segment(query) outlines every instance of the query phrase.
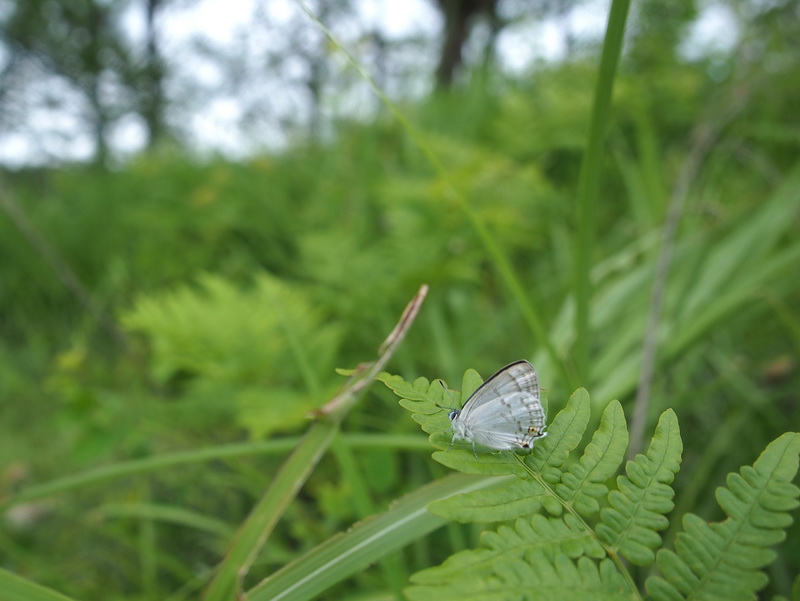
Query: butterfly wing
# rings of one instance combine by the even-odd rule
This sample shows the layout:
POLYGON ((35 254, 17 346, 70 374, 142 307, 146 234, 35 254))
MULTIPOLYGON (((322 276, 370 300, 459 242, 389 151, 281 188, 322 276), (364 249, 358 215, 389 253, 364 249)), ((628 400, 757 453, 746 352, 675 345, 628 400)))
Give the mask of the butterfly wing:
POLYGON ((454 420, 454 428, 461 437, 494 449, 530 448, 534 440, 545 435, 544 430, 546 418, 540 399, 537 373, 528 361, 517 361, 501 369, 490 378, 470 396, 459 415, 454 420))
POLYGON ((462 425, 466 438, 482 445, 495 449, 530 448, 536 439, 545 435, 545 414, 539 399, 527 396, 522 393, 515 393, 510 396, 500 398, 473 411, 462 425))
POLYGON ((538 377, 533 367, 528 361, 520 360, 503 367, 483 383, 465 402, 461 411, 461 418, 467 418, 469 414, 487 403, 499 398, 522 392, 528 393, 539 400, 539 394, 538 377))

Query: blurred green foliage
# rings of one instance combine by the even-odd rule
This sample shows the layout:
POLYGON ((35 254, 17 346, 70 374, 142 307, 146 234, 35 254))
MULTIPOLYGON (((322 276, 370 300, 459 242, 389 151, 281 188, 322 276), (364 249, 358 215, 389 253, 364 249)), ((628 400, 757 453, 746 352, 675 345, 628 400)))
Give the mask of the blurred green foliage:
MULTIPOLYGON (((571 392, 540 349, 464 213, 398 125, 382 119, 372 125, 341 124, 334 141, 236 163, 214 158, 203 162, 163 150, 109 171, 75 167, 4 174, 10 191, 31 222, 106 312, 125 328, 128 344, 121 348, 70 292, 12 222, 0 218, 0 498, 84 468, 253 437, 303 432, 307 410, 323 405, 342 380, 332 370, 370 360, 421 282, 431 284, 430 298, 392 366, 409 380, 418 375, 454 379, 470 366, 486 375, 515 358, 535 358, 554 414, 571 392)), ((652 66, 645 76, 634 63, 619 82, 597 223, 592 381, 585 383, 595 402, 632 401, 661 225, 694 131, 743 93, 748 100, 728 121, 698 168, 680 227, 666 304, 649 426, 666 406, 678 413, 686 448, 677 496, 699 515, 716 510, 705 494, 728 472, 752 461, 769 440, 800 423, 798 400, 800 341, 797 197, 798 116, 794 105, 800 81, 769 73, 743 74, 720 85, 709 77, 709 64, 683 65, 667 62, 652 66)), ((552 341, 569 363, 572 302, 570 298, 576 183, 591 102, 592 67, 580 63, 544 69, 491 95, 480 88, 435 97, 407 111, 444 163, 449 177, 506 256, 550 326, 552 341)), ((0 546, 2 566, 80 598, 190 598, 205 583, 227 544, 225 528, 235 529, 281 463, 269 454, 133 476, 9 509, 0 546), (180 521, 154 512, 163 505, 186 510, 180 521), (149 516, 120 510, 121 503, 154 509, 149 516)), ((262 576, 362 517, 341 457, 327 455, 287 514, 251 573, 262 576)), ((376 448, 353 454, 375 510, 444 471, 416 450, 376 448)), ((412 434, 417 431, 386 392, 377 390, 343 424, 347 433, 412 434)), ((478 532, 455 527, 405 552, 394 574, 411 573, 441 560, 478 532)), ((800 554, 798 536, 792 536, 772 574, 775 590, 786 594, 800 554)), ((342 599, 357 590, 382 590, 386 572, 368 571, 330 593, 342 599)))
POLYGON ((251 289, 244 290, 219 276, 200 276, 197 286, 183 286, 161 295, 140 297, 133 309, 122 318, 122 324, 131 331, 145 333, 152 346, 151 374, 154 382, 164 384, 184 373, 191 376, 184 394, 233 403, 243 426, 254 436, 258 437, 299 426, 324 394, 319 381, 330 376, 341 336, 339 326, 324 323, 321 312, 310 304, 302 291, 294 291, 284 282, 266 274, 256 276, 251 289), (299 371, 303 378, 291 378, 299 371), (303 379, 309 387, 304 390, 303 379))

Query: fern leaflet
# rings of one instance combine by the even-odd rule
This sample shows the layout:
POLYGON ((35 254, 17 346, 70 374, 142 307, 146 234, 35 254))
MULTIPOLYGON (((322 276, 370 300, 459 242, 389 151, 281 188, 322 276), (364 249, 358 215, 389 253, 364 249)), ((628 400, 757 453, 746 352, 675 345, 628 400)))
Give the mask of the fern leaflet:
POLYGON ((494 571, 490 576, 465 573, 445 587, 433 585, 419 585, 406 590, 406 597, 412 601, 446 601, 451 599, 461 601, 502 601, 526 599, 561 601, 565 599, 590 599, 598 601, 621 601, 637 599, 611 561, 606 558, 597 562, 585 557, 574 560, 564 555, 547 556, 542 552, 525 559, 513 559, 494 563, 494 571))
POLYGON ((652 576, 645 582, 648 593, 656 600, 703 600, 724 599, 734 601, 756 599, 755 593, 767 583, 767 577, 760 569, 773 561, 775 554, 769 547, 781 541, 792 519, 788 512, 798 506, 797 498, 800 491, 792 482, 797 470, 800 451, 800 433, 786 433, 768 445, 752 467, 746 466, 727 476, 727 487, 718 487, 715 498, 727 516, 724 522, 708 523, 691 513, 683 517, 683 530, 677 537, 674 551, 664 549, 657 553, 657 564, 664 577, 652 576))
POLYGON ((639 455, 625 467, 627 476, 618 476, 617 481, 617 490, 611 492, 608 497, 609 507, 602 509, 601 523, 597 525, 598 536, 607 544, 610 552, 620 554, 636 565, 651 565, 655 559, 654 549, 660 546, 662 540, 656 532, 667 528, 669 522, 665 516, 674 506, 672 499, 674 493, 670 485, 679 467, 682 448, 676 417, 673 411, 667 410, 661 417, 646 455, 639 455))

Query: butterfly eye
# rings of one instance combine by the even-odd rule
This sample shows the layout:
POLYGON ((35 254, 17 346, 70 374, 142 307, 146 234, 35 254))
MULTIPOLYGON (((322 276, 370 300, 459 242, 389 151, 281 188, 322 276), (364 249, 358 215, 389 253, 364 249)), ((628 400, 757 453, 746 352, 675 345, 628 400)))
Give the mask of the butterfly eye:
POLYGON ((449 412, 449 418, 451 421, 453 420, 460 415, 460 411, 455 409, 449 412))

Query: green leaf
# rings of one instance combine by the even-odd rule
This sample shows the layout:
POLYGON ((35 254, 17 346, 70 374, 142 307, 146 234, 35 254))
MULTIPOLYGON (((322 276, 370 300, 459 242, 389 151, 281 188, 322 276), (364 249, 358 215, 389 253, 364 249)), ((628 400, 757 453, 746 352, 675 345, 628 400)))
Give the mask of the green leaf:
POLYGON ((536 481, 505 477, 500 479, 491 487, 472 493, 459 494, 444 500, 432 503, 429 509, 432 513, 461 522, 487 522, 508 520, 538 512, 549 494, 542 484, 536 481))
POLYGON ((342 336, 341 327, 332 324, 305 291, 267 273, 259 273, 247 289, 220 276, 209 274, 198 275, 196 283, 180 285, 169 291, 140 296, 133 307, 122 316, 122 323, 129 331, 145 333, 152 346, 152 376, 162 384, 179 374, 187 379, 184 396, 197 400, 234 397, 233 408, 239 424, 258 437, 304 425, 307 413, 314 409, 325 388, 336 385, 330 377, 342 336), (265 307, 254 312, 253 307, 265 307), (270 383, 267 393, 264 383, 270 383))
POLYGON ((654 549, 660 547, 661 539, 657 531, 666 529, 668 522, 665 514, 672 510, 674 492, 670 485, 680 466, 682 446, 676 415, 671 409, 661 415, 653 438, 646 455, 637 455, 634 461, 628 461, 626 468, 627 476, 618 476, 617 481, 617 490, 610 493, 608 499, 610 506, 601 511, 601 522, 597 527, 598 536, 607 544, 612 552, 620 554, 636 565, 651 565, 655 559, 654 549))
POLYGON ((623 459, 628 443, 628 434, 622 407, 618 401, 612 401, 605 409, 601 418, 599 429, 594 434, 592 440, 585 450, 579 462, 572 464, 561 476, 561 482, 554 487, 555 492, 582 515, 592 515, 599 511, 598 499, 609 493, 605 482, 616 473, 623 459))
POLYGON ((204 597, 205 601, 220 601, 231 598, 235 593, 238 580, 241 575, 241 567, 251 561, 261 549, 265 541, 325 451, 329 446, 339 427, 339 422, 332 419, 315 421, 271 481, 270 486, 255 505, 247 519, 240 526, 224 559, 218 567, 214 577, 206 589, 204 597))
POLYGON ((547 428, 548 436, 536 443, 533 454, 526 459, 525 463, 535 472, 541 472, 545 479, 554 484, 560 481, 560 469, 567 461, 570 453, 579 445, 589 421, 591 408, 588 392, 582 388, 573 393, 563 410, 559 412, 553 420, 552 424, 547 428))
POLYGON ((737 473, 729 474, 726 488, 718 488, 716 498, 728 518, 722 522, 708 523, 693 514, 685 514, 683 521, 683 531, 677 535, 675 550, 658 551, 657 564, 663 577, 651 576, 646 583, 648 593, 655 599, 685 599, 700 600, 725 599, 733 601, 756 599, 756 592, 766 584, 768 579, 762 569, 774 560, 775 552, 768 548, 784 539, 786 528, 792 521, 788 511, 797 507, 800 490, 791 483, 797 471, 800 452, 800 433, 786 433, 768 445, 752 467, 745 466, 737 473))
POLYGON ((133 307, 122 316, 121 320, 124 327, 131 331, 142 332, 151 339, 153 350, 153 375, 161 382, 183 371, 201 378, 239 383, 285 382, 288 375, 310 368, 316 378, 332 371, 334 358, 342 336, 341 328, 327 322, 326 316, 302 290, 266 273, 259 273, 249 289, 244 289, 233 282, 213 274, 200 274, 195 284, 179 286, 167 292, 140 296, 133 307), (312 367, 299 366, 295 350, 298 345, 312 354, 304 361, 312 367), (254 311, 252 307, 264 307, 268 309, 254 311))
MULTIPOLYGON (((526 470, 518 464, 512 463, 507 452, 482 453, 476 458, 471 448, 469 450, 463 449, 455 449, 451 451, 437 451, 432 455, 435 460, 445 466, 458 471, 466 473, 483 474, 489 476, 496 476, 512 474, 523 477, 527 474, 526 470)), ((535 444, 542 444, 540 440, 535 444)))
POLYGON ((300 601, 315 598, 333 585, 360 572, 378 560, 400 549, 445 524, 444 520, 429 513, 425 506, 433 500, 460 490, 470 489, 487 485, 485 480, 461 474, 452 474, 428 484, 400 499, 384 512, 358 523, 344 533, 334 536, 279 570, 247 592, 247 598, 253 601, 300 601))
POLYGON ((0 569, 0 589, 3 601, 70 601, 70 598, 60 593, 25 579, 4 569, 0 569))
POLYGON ((609 559, 605 559, 598 562, 583 556, 575 561, 562 553, 551 556, 541 552, 524 559, 518 558, 495 562, 495 574, 489 577, 482 573, 465 572, 460 578, 449 581, 446 585, 416 585, 406 590, 406 597, 412 601, 487 600, 551 599, 555 601, 565 599, 587 599, 615 601, 640 598, 632 593, 626 582, 609 559))
POLYGON ((441 565, 421 571, 413 576, 413 582, 420 584, 444 584, 462 578, 465 573, 480 576, 490 576, 498 563, 512 560, 519 557, 534 558, 542 551, 551 554, 562 554, 575 558, 585 555, 596 558, 604 558, 605 551, 592 534, 573 516, 566 514, 563 518, 545 517, 541 515, 534 515, 529 519, 518 518, 513 527, 501 526, 494 532, 484 532, 481 536, 482 548, 462 551, 451 556, 441 565))
MULTIPOLYGON (((0 511, 17 504, 68 492, 133 475, 147 474, 172 467, 244 456, 266 454, 284 454, 296 447, 300 437, 286 437, 280 439, 229 444, 172 453, 117 463, 66 476, 41 484, 31 486, 14 495, 0 500, 0 511)), ((350 433, 342 436, 343 443, 357 449, 381 447, 418 449, 419 443, 415 437, 393 436, 384 434, 376 435, 350 433)))
MULTIPOLYGON (((444 404, 444 389, 438 381, 430 382, 424 378, 418 378, 412 384, 405 381, 399 376, 395 376, 382 372, 376 379, 382 382, 400 398, 400 406, 412 412, 412 417, 427 434, 436 434, 450 430, 450 422, 446 410, 442 408, 448 406, 444 404)), ((433 442, 434 436, 429 438, 433 442)))

